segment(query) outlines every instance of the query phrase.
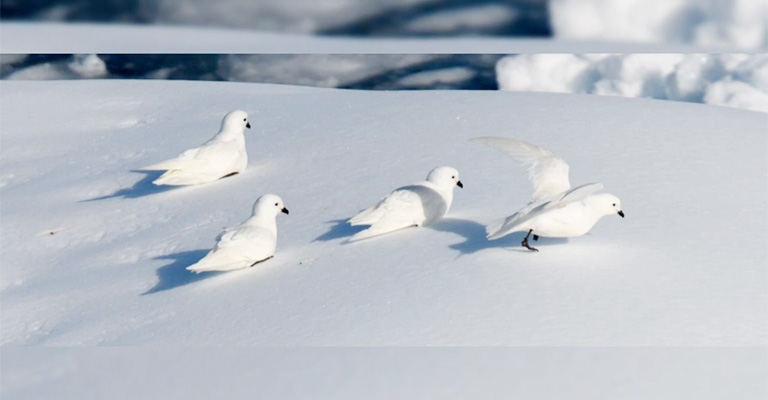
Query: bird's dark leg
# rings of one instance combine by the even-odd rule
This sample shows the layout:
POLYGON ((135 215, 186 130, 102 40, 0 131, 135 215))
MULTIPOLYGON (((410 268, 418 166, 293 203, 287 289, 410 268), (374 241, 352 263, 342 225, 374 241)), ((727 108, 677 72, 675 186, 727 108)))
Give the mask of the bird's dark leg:
POLYGON ((233 176, 238 174, 238 172, 234 172, 230 173, 221 177, 220 179, 222 179, 233 176))
POLYGON ((538 241, 539 237, 539 236, 534 234, 533 236, 533 240, 536 241, 538 241))
POLYGON ((528 239, 532 232, 532 228, 531 231, 530 229, 522 242, 522 246, 532 251, 534 251, 538 252, 539 250, 533 247, 529 246, 528 239))
POLYGON ((255 265, 266 261, 272 258, 273 258, 273 256, 269 256, 271 257, 268 257, 262 260, 254 262, 250 267, 256 266, 255 265))

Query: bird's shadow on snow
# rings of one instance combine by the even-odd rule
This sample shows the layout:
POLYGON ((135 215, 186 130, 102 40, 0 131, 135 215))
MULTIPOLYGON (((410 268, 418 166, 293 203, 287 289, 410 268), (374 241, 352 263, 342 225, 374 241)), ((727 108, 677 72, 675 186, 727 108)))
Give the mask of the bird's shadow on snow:
MULTIPOLYGON (((448 246, 452 249, 459 251, 462 255, 471 254, 485 249, 494 248, 501 248, 512 251, 531 252, 520 245, 525 236, 525 232, 516 232, 497 240, 487 240, 486 235, 485 226, 475 221, 455 218, 445 218, 430 226, 432 229, 443 232, 450 232, 462 236, 465 241, 448 246)), ((568 239, 554 238, 541 238, 537 241, 533 241, 532 238, 528 240, 533 247, 542 247, 565 243, 568 239)))
POLYGON ((325 222, 328 224, 332 224, 328 231, 314 239, 313 242, 320 241, 328 241, 342 238, 350 236, 367 228, 367 226, 352 226, 348 224, 346 219, 340 219, 325 222))
POLYGON ((82 202, 87 202, 110 199, 113 198, 136 198, 172 190, 179 188, 181 186, 169 186, 165 185, 161 186, 154 185, 152 182, 165 172, 163 171, 145 171, 131 170, 131 172, 146 174, 145 176, 131 187, 120 189, 111 194, 90 199, 82 200, 82 202))
POLYGON ((171 260, 172 262, 159 268, 156 272, 158 279, 157 284, 142 295, 146 295, 172 289, 199 281, 220 274, 219 272, 206 272, 198 274, 186 270, 186 268, 199 260, 207 254, 210 249, 199 249, 201 250, 185 251, 173 254, 156 257, 155 260, 171 260))

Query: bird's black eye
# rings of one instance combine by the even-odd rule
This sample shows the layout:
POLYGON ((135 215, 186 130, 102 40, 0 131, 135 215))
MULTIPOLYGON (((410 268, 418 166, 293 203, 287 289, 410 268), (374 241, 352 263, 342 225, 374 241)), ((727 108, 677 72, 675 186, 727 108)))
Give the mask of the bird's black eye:
POLYGON ((279 206, 279 203, 275 203, 275 206, 279 206))
POLYGON ((244 118, 243 120, 245 123, 246 119, 246 118, 244 118))
POLYGON ((455 176, 452 176, 452 179, 455 179, 455 176))
POLYGON ((614 202, 613 206, 615 207, 616 205, 614 202))

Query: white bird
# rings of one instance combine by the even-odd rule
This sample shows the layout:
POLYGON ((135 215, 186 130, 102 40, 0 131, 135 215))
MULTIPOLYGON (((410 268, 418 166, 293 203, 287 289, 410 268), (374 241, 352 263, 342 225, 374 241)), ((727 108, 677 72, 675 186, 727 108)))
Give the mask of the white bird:
POLYGON ((620 201, 616 196, 606 193, 594 194, 604 187, 599 183, 586 184, 572 189, 568 178, 569 167, 566 162, 548 150, 525 142, 499 137, 480 137, 471 139, 500 149, 527 168, 528 178, 532 183, 534 191, 531 202, 516 213, 486 227, 487 239, 495 240, 515 232, 528 232, 521 245, 533 251, 539 251, 529 245, 528 238, 532 233, 534 241, 540 237, 574 237, 586 234, 604 216, 615 214, 624 217, 620 201))
POLYGON ((247 112, 240 110, 229 112, 223 119, 219 132, 212 138, 199 147, 188 150, 175 158, 142 168, 139 170, 152 171, 166 171, 157 179, 152 182, 156 185, 169 185, 176 186, 200 184, 210 182, 242 172, 247 167, 247 157, 245 145, 244 128, 250 128, 247 112))
POLYGON ((250 267, 273 257, 276 247, 276 237, 277 233, 276 218, 280 212, 287 214, 290 212, 284 206, 283 201, 279 196, 272 194, 265 194, 257 199, 253 207, 252 216, 237 226, 226 230, 217 239, 217 244, 206 256, 186 269, 197 273, 205 271, 228 271, 250 267))
POLYGON ((442 218, 450 208, 453 197, 453 190, 455 186, 463 188, 458 171, 450 167, 437 167, 430 171, 425 181, 402 187, 395 190, 373 206, 352 217, 348 222, 351 226, 370 225, 370 227, 352 236, 349 240, 353 241, 373 237, 409 227, 428 225, 442 218))

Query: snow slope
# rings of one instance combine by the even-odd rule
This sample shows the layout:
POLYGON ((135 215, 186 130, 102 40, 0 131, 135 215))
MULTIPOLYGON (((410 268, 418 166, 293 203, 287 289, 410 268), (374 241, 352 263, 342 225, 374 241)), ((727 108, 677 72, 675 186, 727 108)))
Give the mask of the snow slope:
POLYGON ((607 345, 764 345, 768 334, 766 251, 768 210, 767 114, 695 104, 599 96, 509 92, 370 92, 237 83, 89 80, 85 81, 0 82, 1 315, 0 336, 4 345, 607 345), (520 234, 490 243, 484 239, 483 225, 524 205, 531 191, 522 170, 498 151, 466 142, 478 135, 501 135, 523 139, 552 149, 570 163, 572 184, 598 180, 621 199, 627 218, 605 218, 590 235, 570 240, 542 239, 539 254, 520 251, 520 234), (438 225, 353 244, 340 244, 353 231, 341 222, 398 186, 423 179, 431 167, 447 164, 459 168, 466 189, 457 190, 449 218, 438 225), (152 187, 152 176, 130 170, 170 157, 211 137, 225 112, 237 108, 248 110, 253 128, 247 133, 250 167, 241 175, 205 186, 170 189, 152 187), (183 269, 204 255, 222 229, 248 217, 253 200, 265 191, 280 194, 292 214, 278 219, 278 248, 275 258, 256 268, 224 274, 191 274, 183 269))

